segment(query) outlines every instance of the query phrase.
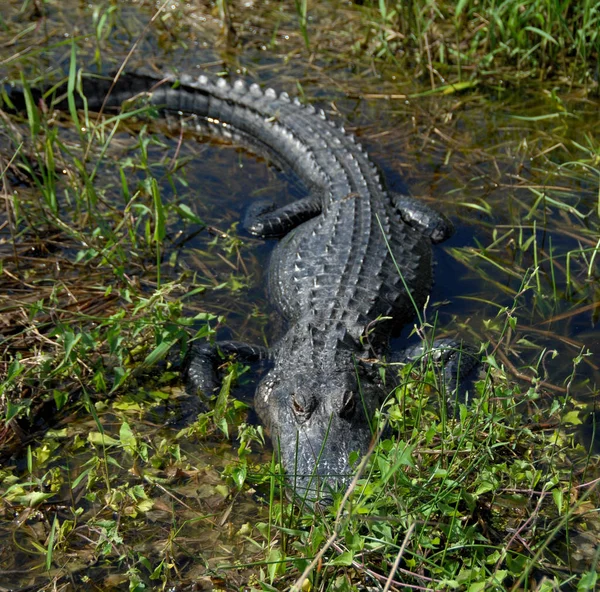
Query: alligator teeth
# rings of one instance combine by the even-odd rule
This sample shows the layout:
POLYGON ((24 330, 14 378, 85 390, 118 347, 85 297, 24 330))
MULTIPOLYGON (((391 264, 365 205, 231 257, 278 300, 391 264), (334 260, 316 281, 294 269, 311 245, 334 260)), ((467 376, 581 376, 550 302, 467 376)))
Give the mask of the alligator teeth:
POLYGON ((343 124, 340 124, 339 129, 342 133, 346 133, 346 132, 345 128, 343 124))
POLYGON ((252 95, 257 97, 262 96, 262 92, 259 85, 257 83, 253 83, 250 87, 250 91, 252 95))
POLYGON ((193 78, 190 75, 186 74, 182 74, 180 78, 180 80, 181 84, 185 85, 189 85, 193 83, 194 82, 193 78))
POLYGON ((227 81, 223 78, 218 78, 217 81, 217 87, 221 89, 224 89, 228 87, 228 85, 227 81))
POLYGON ((209 80, 207 76, 205 75, 200 75, 198 78, 198 83, 201 85, 205 86, 208 84, 209 80))
POLYGON ((275 90, 271 88, 267 88, 264 94, 265 94, 266 97, 270 99, 275 99, 277 98, 277 94, 275 90))
POLYGON ((311 114, 314 114, 316 110, 314 106, 312 104, 308 104, 306 107, 307 111, 311 114))
POLYGON ((297 106, 301 106, 301 103, 298 97, 294 97, 293 102, 293 104, 297 106))
POLYGON ((280 93, 279 97, 281 101, 288 103, 290 102, 290 98, 287 92, 284 92, 280 93))
POLYGON ((247 86, 243 80, 238 79, 234 82, 233 86, 234 90, 240 93, 244 92, 247 90, 247 86))
POLYGON ((326 115, 323 109, 320 109, 318 113, 318 115, 322 120, 326 120, 326 115))

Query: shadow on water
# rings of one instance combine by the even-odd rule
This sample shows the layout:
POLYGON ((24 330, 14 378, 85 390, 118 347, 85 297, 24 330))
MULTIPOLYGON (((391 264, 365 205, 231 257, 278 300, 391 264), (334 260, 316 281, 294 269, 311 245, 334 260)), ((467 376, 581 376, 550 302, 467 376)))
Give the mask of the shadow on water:
MULTIPOLYGON (((591 138, 600 136, 597 104, 579 99, 574 93, 561 102, 551 88, 534 92, 488 89, 464 95, 411 96, 428 90, 420 81, 402 80, 394 68, 381 66, 381 75, 343 55, 329 55, 306 62, 291 14, 267 9, 241 31, 238 49, 218 48, 219 28, 211 13, 191 10, 186 17, 204 19, 198 29, 174 20, 171 32, 159 29, 146 35, 132 61, 134 67, 145 60, 191 72, 201 69, 240 72, 249 78, 319 103, 333 119, 345 121, 348 129, 355 131, 392 190, 407 190, 447 214, 456 223, 456 234, 436 251, 435 283, 426 316, 440 334, 456 334, 473 343, 488 342, 488 352, 500 348, 533 388, 540 379, 558 388, 542 391, 564 399, 565 410, 592 403, 580 435, 586 447, 598 446, 595 400, 599 375, 600 335, 597 329, 598 276, 597 257, 597 180, 570 163, 591 138), (505 311, 519 318, 517 329, 500 338, 505 311), (573 370, 573 358, 589 350, 591 354, 573 370), (278 30, 261 28, 275 13, 278 30), (393 92, 408 98, 385 100, 393 92), (363 98, 371 90, 381 98, 363 98)), ((258 198, 282 203, 305 195, 298 180, 246 149, 200 138, 188 129, 181 143, 177 124, 170 130, 158 123, 148 158, 166 168, 175 154, 186 164, 180 172, 183 184, 166 178, 160 194, 190 207, 206 226, 172 224, 163 257, 165 278, 197 274, 195 283, 200 293, 184 301, 190 312, 205 310, 227 317, 218 336, 272 344, 283 326, 268 300, 265 272, 274 243, 248 237, 238 226, 248 205, 258 198)), ((77 450, 77 437, 61 452, 62 425, 45 440, 54 453, 66 459, 71 481, 54 493, 80 508, 80 517, 60 516, 60 520, 82 520, 96 512, 104 546, 119 548, 118 536, 111 539, 111 522, 122 512, 144 515, 134 546, 141 556, 153 553, 152 547, 173 545, 169 558, 184 571, 200 556, 204 564, 185 573, 187 578, 199 577, 219 565, 252 562, 252 545, 238 546, 244 524, 265 519, 265 508, 249 492, 237 493, 221 474, 237 458, 232 444, 219 438, 198 441, 174 438, 168 429, 144 424, 143 415, 134 410, 127 418, 157 458, 156 474, 147 476, 158 490, 152 511, 145 511, 133 484, 128 488, 127 451, 105 456, 77 450), (89 493, 90 481, 116 471, 122 484, 114 499, 97 499, 89 493), (184 474, 169 474, 169 462, 184 455, 191 468, 184 474), (176 543, 168 539, 174 521, 179 529, 176 543), (159 491, 164 481, 175 496, 159 491)), ((103 60, 118 64, 147 22, 147 10, 130 5, 110 16, 111 30, 103 39, 103 60)), ((15 551, 43 538, 29 509, 13 520, 33 523, 24 541, 14 540, 0 555, 6 585, 30 586, 28 569, 44 559, 37 554, 15 551)), ((67 422, 82 441, 97 431, 86 409, 67 422)), ((47 4, 44 22, 49 38, 56 37, 67 10, 47 4)), ((120 422, 107 407, 100 415, 107 436, 123 441, 118 429, 120 422)), ((78 5, 71 18, 82 33, 89 25, 89 13, 78 5)), ((6 517, 0 527, 0 537, 9 538, 15 530, 6 517)), ((66 63, 68 51, 54 48, 55 63, 66 63)), ((48 466, 46 470, 64 470, 63 461, 48 466)), ((135 393, 117 400, 132 405, 135 393)), ((94 45, 82 40, 83 55, 94 45)), ((107 580, 116 590, 123 582, 107 580)), ((105 577, 101 564, 92 567, 105 577)))

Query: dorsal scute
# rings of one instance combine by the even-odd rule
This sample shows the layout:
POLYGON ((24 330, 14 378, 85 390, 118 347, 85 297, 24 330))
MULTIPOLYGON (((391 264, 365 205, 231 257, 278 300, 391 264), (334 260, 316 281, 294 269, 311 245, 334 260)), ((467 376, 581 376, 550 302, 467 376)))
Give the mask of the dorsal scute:
POLYGON ((337 343, 339 349, 352 350, 356 350, 356 342, 348 332, 348 331, 344 329, 342 335, 337 337, 337 343))

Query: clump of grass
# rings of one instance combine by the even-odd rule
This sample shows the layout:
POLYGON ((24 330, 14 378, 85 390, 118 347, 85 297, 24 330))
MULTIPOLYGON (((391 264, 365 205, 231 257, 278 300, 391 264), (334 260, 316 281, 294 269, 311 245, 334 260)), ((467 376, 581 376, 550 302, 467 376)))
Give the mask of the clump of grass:
MULTIPOLYGON (((6 136, 17 147, 2 175, 23 185, 20 191, 12 192, 5 226, 12 240, 4 243, 4 287, 0 307, 5 320, 2 363, 3 420, 8 429, 2 432, 5 442, 16 437, 18 421, 28 416, 33 425, 41 411, 48 412, 48 400, 54 400, 58 411, 92 384, 96 392, 104 395, 117 391, 136 374, 165 357, 172 345, 187 342, 189 328, 196 327, 196 337, 207 338, 220 321, 219 316, 202 312, 184 315, 183 304, 172 294, 186 292, 190 295, 206 289, 206 283, 186 280, 187 272, 181 268, 181 277, 173 277, 174 260, 165 261, 162 250, 170 226, 183 223, 205 228, 203 222, 189 207, 175 199, 165 203, 159 188, 166 178, 175 192, 188 186, 176 159, 164 166, 150 161, 149 153, 158 140, 147 132, 146 125, 133 120, 145 110, 133 110, 96 122, 88 113, 72 48, 66 100, 76 138, 61 133, 51 104, 41 112, 26 81, 22 79, 26 119, 6 128, 6 136), (113 146, 122 125, 139 125, 136 141, 128 146, 129 156, 113 167, 113 146), (46 283, 47 266, 61 270, 56 282, 46 283), (163 278, 163 268, 168 270, 169 282, 163 278), (143 277, 143 287, 135 277, 143 277)), ((213 246, 224 244, 224 261, 239 258, 239 240, 223 232, 214 237, 213 246)), ((239 288, 244 279, 231 277, 239 288)), ((7 106, 13 106, 10 97, 4 96, 7 106)))
MULTIPOLYGON (((400 370, 398 387, 392 388, 378 418, 378 439, 361 463, 348 490, 339 492, 332 507, 316 519, 312 511, 292 509, 272 487, 286 485, 278 469, 271 464, 270 522, 256 524, 264 540, 266 564, 261 568, 261 589, 275 590, 292 585, 291 590, 354 590, 376 581, 382 589, 477 590, 551 589, 566 585, 591 590, 597 578, 597 553, 581 555, 582 534, 600 525, 595 515, 598 502, 598 462, 592 451, 573 437, 585 407, 574 405, 566 390, 549 405, 542 395, 544 386, 540 380, 528 390, 509 385, 502 365, 493 354, 485 357, 487 375, 472 389, 468 404, 458 401, 448 407, 443 382, 429 356, 424 367, 409 363, 400 370), (579 555, 581 563, 574 570, 570 555, 579 555)), ((496 320, 503 334, 517 330, 516 313, 520 305, 516 300, 512 311, 500 311, 496 320)), ((388 385, 392 382, 393 368, 387 368, 388 385)), ((264 483, 264 471, 256 483, 264 483)))
POLYGON ((452 76, 460 82, 479 77, 493 75, 506 81, 524 77, 534 77, 542 80, 555 77, 564 77, 573 82, 593 86, 598 73, 598 61, 600 53, 600 10, 596 2, 586 2, 534 0, 526 2, 508 1, 500 3, 490 1, 472 2, 465 0, 456 3, 415 1, 398 3, 391 0, 374 0, 369 3, 379 18, 374 18, 370 26, 376 31, 372 46, 373 53, 379 57, 384 57, 415 68, 430 79, 432 86, 443 86, 452 76))

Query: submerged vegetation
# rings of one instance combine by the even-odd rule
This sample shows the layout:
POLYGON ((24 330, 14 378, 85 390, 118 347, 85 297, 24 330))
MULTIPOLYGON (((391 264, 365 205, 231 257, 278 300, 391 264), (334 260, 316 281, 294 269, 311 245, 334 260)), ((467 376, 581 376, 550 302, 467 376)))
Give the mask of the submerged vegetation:
POLYGON ((0 539, 0 587, 18 590, 278 589, 313 590, 592 590, 596 587, 600 546, 598 446, 596 432, 599 275, 600 157, 598 106, 590 97, 598 82, 598 3, 367 3, 357 6, 297 2, 258 9, 220 0, 215 12, 172 2, 159 9, 98 4, 68 12, 51 3, 11 2, 1 21, 2 67, 27 90, 26 113, 14 113, 7 86, 2 91, 0 167, 4 202, 0 227, 0 539), (423 338, 453 330, 481 346, 487 369, 470 402, 447 409, 435 367, 381 365, 389 394, 380 416, 381 436, 360 466, 351 487, 318 516, 287 501, 281 471, 260 427, 247 418, 252 371, 227 360, 222 390, 193 425, 179 425, 180 359, 189 341, 231 334, 266 342, 276 338, 276 323, 260 287, 266 246, 237 232, 241 206, 262 195, 284 199, 302 192, 292 179, 239 149, 199 141, 192 128, 166 124, 134 106, 102 117, 75 108, 83 63, 107 71, 133 48, 185 69, 192 45, 206 69, 243 71, 247 77, 298 87, 303 100, 320 102, 334 119, 341 111, 393 183, 399 167, 416 194, 444 196, 444 207, 466 228, 439 256, 438 285, 449 267, 445 289, 436 291, 416 331, 423 338), (41 57, 68 77, 68 114, 37 103, 27 88, 43 85, 47 75, 35 62, 41 57), (530 76, 553 84, 510 94, 495 83, 520 84, 530 76), (59 38, 70 19, 75 19, 75 40, 59 38), (398 64, 410 67, 408 80, 400 79, 398 64))

